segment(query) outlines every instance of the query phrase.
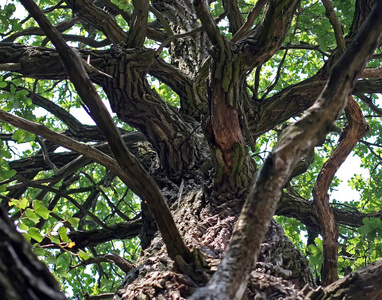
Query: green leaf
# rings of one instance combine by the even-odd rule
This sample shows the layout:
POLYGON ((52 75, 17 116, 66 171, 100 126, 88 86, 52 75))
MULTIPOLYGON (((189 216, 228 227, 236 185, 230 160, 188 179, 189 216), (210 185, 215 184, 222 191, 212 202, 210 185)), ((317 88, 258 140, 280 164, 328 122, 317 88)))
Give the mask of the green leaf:
POLYGON ((18 208, 20 204, 21 201, 16 199, 11 199, 8 204, 10 206, 16 206, 18 208))
POLYGON ((45 206, 43 202, 39 200, 34 200, 33 202, 33 206, 35 210, 35 213, 39 215, 46 220, 49 216, 50 212, 45 206))
POLYGON ((58 231, 61 239, 63 242, 70 243, 71 241, 69 237, 67 236, 66 231, 67 230, 66 227, 62 226, 63 227, 60 227, 58 231))
POLYGON ((26 217, 34 223, 37 223, 40 219, 40 218, 34 211, 29 208, 25 211, 25 213, 26 217))
POLYGON ((78 256, 83 259, 86 260, 90 258, 92 256, 87 253, 81 250, 78 252, 78 256))
POLYGON ((80 219, 75 217, 70 217, 68 220, 69 223, 75 227, 77 227, 79 223, 80 219))
POLYGON ((44 256, 46 254, 46 250, 44 248, 40 247, 35 247, 34 249, 33 247, 33 252, 38 256, 44 256))
POLYGON ((50 235, 48 236, 50 240, 54 243, 58 245, 60 245, 61 241, 59 237, 56 235, 50 235))
POLYGON ((66 278, 70 277, 70 273, 69 275, 68 273, 65 269, 60 267, 61 268, 57 268, 55 271, 55 273, 65 278, 66 278))
POLYGON ((20 221, 17 225, 18 228, 23 231, 28 231, 29 227, 23 223, 21 222, 20 221))
POLYGON ((43 236, 41 234, 39 229, 35 227, 31 227, 28 231, 29 236, 38 242, 41 242, 43 240, 43 236))
POLYGON ((20 202, 19 206, 17 206, 21 209, 26 209, 26 208, 29 204, 29 200, 25 198, 23 198, 20 202))

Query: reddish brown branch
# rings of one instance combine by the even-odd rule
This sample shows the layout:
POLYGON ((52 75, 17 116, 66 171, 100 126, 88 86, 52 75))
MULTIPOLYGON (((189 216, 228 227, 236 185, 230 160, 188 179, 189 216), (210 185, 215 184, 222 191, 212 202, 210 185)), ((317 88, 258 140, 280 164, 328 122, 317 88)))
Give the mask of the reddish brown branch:
POLYGON ((277 144, 264 163, 263 167, 258 173, 255 183, 247 198, 239 218, 235 226, 234 232, 230 242, 225 251, 225 255, 218 268, 206 287, 195 293, 191 299, 241 299, 245 291, 247 282, 243 279, 248 277, 260 250, 260 246, 276 208, 284 186, 298 161, 324 137, 332 124, 339 116, 345 106, 354 86, 354 82, 361 72, 369 58, 382 41, 382 17, 380 13, 382 9, 382 1, 378 1, 372 12, 352 44, 347 49, 332 69, 330 77, 322 93, 315 103, 298 122, 286 128, 282 133, 277 144))
POLYGON ((340 143, 323 166, 317 178, 316 184, 313 190, 313 204, 317 211, 323 239, 323 283, 325 286, 330 284, 337 280, 338 243, 338 228, 333 211, 329 204, 329 199, 328 190, 337 170, 345 160, 359 140, 368 132, 369 127, 364 118, 361 109, 354 99, 350 96, 347 106, 345 110, 348 122, 341 136, 340 143))
POLYGON ((266 4, 267 0, 259 0, 253 8, 248 15, 246 20, 245 22, 237 32, 236 32, 231 41, 236 42, 242 39, 248 32, 251 28, 256 19, 259 15, 261 11, 265 4, 266 4))

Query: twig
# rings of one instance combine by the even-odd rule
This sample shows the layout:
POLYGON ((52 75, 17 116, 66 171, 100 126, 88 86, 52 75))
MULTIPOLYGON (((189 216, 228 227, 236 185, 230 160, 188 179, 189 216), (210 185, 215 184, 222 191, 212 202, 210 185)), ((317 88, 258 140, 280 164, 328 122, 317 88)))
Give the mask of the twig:
MULTIPOLYGON (((140 198, 147 203, 160 231, 170 257, 174 259, 179 256, 188 262, 193 262, 194 258, 190 251, 185 244, 177 228, 174 220, 165 200, 158 187, 151 176, 147 173, 139 163, 136 158, 127 148, 121 137, 120 133, 108 111, 87 74, 83 66, 81 58, 76 51, 69 47, 39 8, 33 0, 20 0, 26 9, 31 13, 54 45, 61 58, 70 79, 75 86, 76 90, 90 112, 93 119, 102 132, 109 143, 110 148, 116 160, 112 159, 108 156, 101 154, 108 159, 108 164, 114 169, 109 169, 122 179, 140 198)), ((118 26, 118 31, 113 33, 109 31, 110 39, 117 42, 124 40, 125 33, 118 26)), ((131 37, 130 41, 137 45, 142 42, 141 37, 138 32, 139 36, 131 37)), ((146 28, 147 16, 139 16, 137 20, 143 22, 146 28)), ((87 146, 95 154, 95 149, 91 147, 87 146)), ((134 25, 134 29, 139 30, 138 26, 134 25)), ((147 4, 148 10, 148 0, 141 4, 147 4)), ((106 162, 97 161, 104 165, 106 162)), ((89 155, 83 152, 80 154, 89 155)), ((137 1, 133 1, 138 5, 137 1)))
POLYGON ((43 140, 40 136, 36 135, 36 139, 40 145, 41 147, 43 158, 47 165, 53 170, 55 175, 59 174, 58 173, 58 169, 57 168, 50 159, 49 156, 49 154, 45 144, 43 140))

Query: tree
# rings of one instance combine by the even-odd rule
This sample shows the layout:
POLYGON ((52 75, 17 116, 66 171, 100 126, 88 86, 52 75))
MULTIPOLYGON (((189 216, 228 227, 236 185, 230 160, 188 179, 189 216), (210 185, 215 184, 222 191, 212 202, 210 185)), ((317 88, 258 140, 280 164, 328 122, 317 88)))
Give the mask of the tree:
POLYGON ((0 293, 8 299, 64 299, 55 281, 36 257, 46 262, 69 297, 129 299, 253 299, 296 299, 380 298, 381 249, 380 172, 380 108, 375 103, 381 90, 380 49, 382 38, 382 0, 334 1, 264 0, 252 1, 131 1, 89 0, 42 1, 22 0, 2 5, 0 54, 1 124, 1 158, 0 279, 0 293), (355 174, 350 183, 361 193, 361 200, 342 203, 330 202, 330 195, 339 183, 335 173, 352 150, 370 171, 369 181, 355 174), (81 122, 76 115, 81 107, 94 121, 95 126, 81 122), (21 3, 29 13, 23 20, 13 13, 21 3), (15 223, 32 247, 33 253, 11 221, 15 223))

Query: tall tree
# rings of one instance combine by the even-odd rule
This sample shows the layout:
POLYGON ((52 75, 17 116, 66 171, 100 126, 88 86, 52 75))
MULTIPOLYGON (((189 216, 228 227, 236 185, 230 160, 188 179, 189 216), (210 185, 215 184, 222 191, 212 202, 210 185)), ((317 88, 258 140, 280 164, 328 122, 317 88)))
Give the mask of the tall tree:
POLYGON ((0 294, 9 299, 65 299, 55 280, 37 258, 47 263, 67 297, 91 299, 281 299, 325 299, 340 298, 381 299, 382 263, 380 193, 381 111, 376 102, 381 89, 382 0, 330 1, 271 0, 221 1, 156 1, 67 0, 61 1, 10 0, 1 6, 0 79, 1 106, 0 115, 1 160, 0 189, 0 294), (350 184, 361 193, 361 199, 339 203, 329 198, 340 182, 334 174, 352 151, 370 171, 369 180, 355 173, 350 184))

